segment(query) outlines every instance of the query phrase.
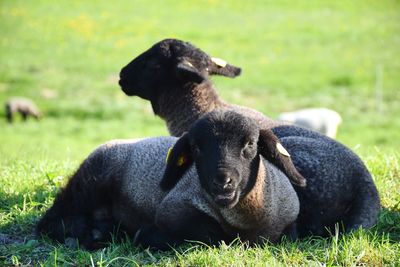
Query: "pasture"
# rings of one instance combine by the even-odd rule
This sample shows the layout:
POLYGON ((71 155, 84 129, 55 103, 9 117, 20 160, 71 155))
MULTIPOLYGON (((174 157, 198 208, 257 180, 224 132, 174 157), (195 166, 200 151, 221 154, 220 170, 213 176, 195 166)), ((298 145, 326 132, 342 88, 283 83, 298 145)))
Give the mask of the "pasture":
POLYGON ((400 153, 400 3, 394 0, 374 1, 241 1, 237 0, 223 1, 208 0, 188 1, 169 0, 163 1, 37 1, 1 0, 0 8, 0 104, 12 96, 24 96, 33 99, 45 115, 39 122, 31 120, 25 123, 18 119, 13 125, 7 124, 4 110, 0 109, 0 265, 87 266, 133 266, 137 265, 172 266, 277 266, 296 265, 311 266, 400 265, 400 153), (153 115, 149 102, 124 95, 118 85, 118 71, 136 56, 158 41, 170 37, 189 41, 210 54, 242 68, 242 75, 235 79, 217 77, 213 79, 222 98, 230 102, 255 108, 273 118, 281 112, 307 107, 327 107, 338 111, 344 119, 336 138, 355 151, 362 158, 373 175, 380 194, 383 208, 377 226, 370 230, 361 230, 351 234, 323 239, 315 238, 249 248, 239 242, 213 247, 192 243, 170 252, 158 253, 133 247, 129 241, 111 244, 107 248, 93 252, 36 239, 33 235, 34 226, 44 211, 50 207, 58 190, 89 153, 101 143, 113 139, 168 135, 164 123, 153 115))

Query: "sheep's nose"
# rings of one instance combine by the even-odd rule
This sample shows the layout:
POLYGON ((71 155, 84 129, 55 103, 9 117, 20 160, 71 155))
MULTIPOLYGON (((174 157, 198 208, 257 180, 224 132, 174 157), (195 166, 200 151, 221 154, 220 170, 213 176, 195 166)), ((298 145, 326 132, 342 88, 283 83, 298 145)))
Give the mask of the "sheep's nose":
POLYGON ((232 185, 232 179, 231 179, 229 174, 227 173, 221 173, 223 174, 218 174, 216 178, 213 182, 214 186, 221 189, 226 189, 232 185))
POLYGON ((127 84, 127 79, 128 75, 126 70, 124 69, 126 68, 123 68, 120 73, 119 75, 119 79, 120 78, 118 82, 121 87, 125 87, 127 84))
POLYGON ((127 76, 127 72, 128 72, 126 67, 122 68, 119 74, 120 79, 122 79, 126 77, 127 76))
POLYGON ((123 86, 124 80, 125 75, 124 74, 122 69, 119 75, 119 79, 120 78, 118 82, 120 86, 123 86))

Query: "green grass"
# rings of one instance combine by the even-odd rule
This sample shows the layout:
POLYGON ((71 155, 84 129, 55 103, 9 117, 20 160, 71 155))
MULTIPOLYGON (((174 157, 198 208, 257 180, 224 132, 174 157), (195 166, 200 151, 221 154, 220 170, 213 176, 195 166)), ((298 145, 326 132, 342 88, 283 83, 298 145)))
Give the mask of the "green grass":
POLYGON ((229 266, 301 265, 305 266, 400 265, 400 171, 398 150, 400 146, 400 38, 400 3, 394 0, 374 1, 214 1, 81 1, 32 1, 2 0, 0 6, 0 103, 12 96, 28 96, 36 102, 46 116, 38 123, 34 121, 9 125, 4 121, 4 111, 0 110, 0 232, 16 238, 12 245, 0 245, 0 265, 106 265, 229 266), (311 239, 266 246, 262 248, 248 248, 239 242, 214 249, 191 244, 169 253, 153 253, 136 249, 128 242, 121 244, 113 243, 108 248, 92 253, 78 249, 74 249, 32 238, 32 231, 37 220, 51 204, 58 189, 86 156, 98 145, 110 139, 168 135, 163 122, 153 115, 149 102, 123 95, 117 84, 119 69, 158 40, 174 37, 190 41, 209 53, 243 68, 243 75, 236 79, 214 78, 221 96, 228 101, 253 107, 275 118, 280 112, 306 107, 323 106, 337 110, 345 120, 339 129, 338 140, 355 150, 366 163, 373 175, 381 196, 383 208, 378 224, 374 229, 326 239, 311 239), (381 101, 376 95, 379 87, 383 96, 381 101))

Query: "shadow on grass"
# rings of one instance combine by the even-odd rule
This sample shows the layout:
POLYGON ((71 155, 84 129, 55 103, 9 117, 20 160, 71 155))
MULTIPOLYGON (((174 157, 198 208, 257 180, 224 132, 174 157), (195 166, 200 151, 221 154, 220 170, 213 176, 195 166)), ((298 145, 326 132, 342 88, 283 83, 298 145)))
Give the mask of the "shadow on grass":
POLYGON ((46 242, 46 240, 39 238, 35 235, 35 228, 38 221, 46 209, 49 198, 55 195, 57 191, 56 187, 51 185, 40 185, 28 190, 23 190, 17 193, 8 193, 0 189, 0 210, 2 218, 0 226, 0 266, 15 266, 19 265, 28 266, 38 262, 44 261, 50 254, 54 252, 56 243, 46 242))
POLYGON ((57 189, 52 189, 53 186, 45 185, 35 186, 34 190, 26 190, 16 193, 8 193, 0 189, 0 211, 2 214, 2 218, 0 228, 0 233, 5 234, 10 234, 15 236, 28 235, 33 232, 33 228, 41 215, 47 207, 46 200, 56 194, 57 189))

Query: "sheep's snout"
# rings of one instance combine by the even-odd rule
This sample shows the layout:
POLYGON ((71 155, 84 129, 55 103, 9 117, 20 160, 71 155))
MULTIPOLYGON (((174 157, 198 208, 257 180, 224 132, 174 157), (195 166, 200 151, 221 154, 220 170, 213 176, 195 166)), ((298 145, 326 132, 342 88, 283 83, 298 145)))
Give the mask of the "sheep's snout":
POLYGON ((237 202, 239 194, 237 188, 237 183, 239 175, 237 171, 224 169, 218 171, 214 178, 210 179, 211 181, 209 194, 211 195, 213 199, 216 204, 222 207, 233 207, 237 202))
POLYGON ((234 172, 236 171, 223 170, 219 170, 216 176, 213 180, 213 186, 218 190, 224 191, 227 190, 231 189, 234 185, 233 178, 235 176, 239 176, 234 172))
POLYGON ((122 90, 126 95, 131 96, 134 94, 130 88, 128 80, 128 75, 125 67, 121 71, 119 76, 120 76, 119 82, 118 82, 122 90))
POLYGON ((231 186, 232 182, 233 181, 229 178, 228 177, 227 181, 225 181, 221 183, 221 182, 217 180, 213 182, 214 186, 218 188, 223 190, 227 189, 231 186))

